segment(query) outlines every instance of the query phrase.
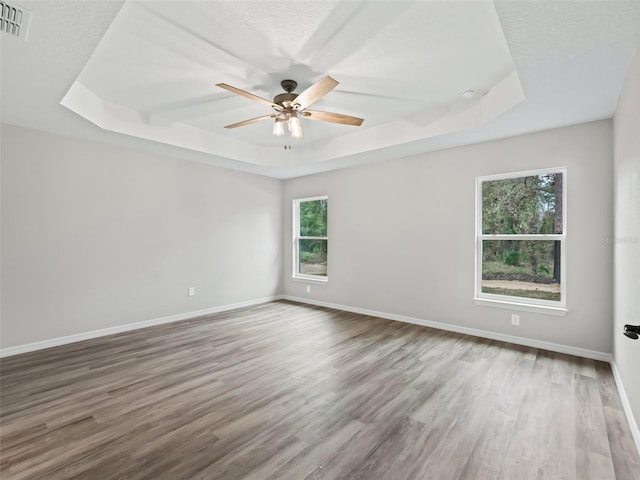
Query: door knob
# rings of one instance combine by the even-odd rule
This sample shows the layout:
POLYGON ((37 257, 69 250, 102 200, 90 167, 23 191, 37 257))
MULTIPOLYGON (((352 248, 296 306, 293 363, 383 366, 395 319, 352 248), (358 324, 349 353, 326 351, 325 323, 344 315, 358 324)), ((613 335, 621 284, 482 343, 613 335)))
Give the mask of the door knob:
POLYGON ((637 340, 640 336, 640 325, 634 325, 626 324, 624 327, 624 335, 632 339, 637 340))

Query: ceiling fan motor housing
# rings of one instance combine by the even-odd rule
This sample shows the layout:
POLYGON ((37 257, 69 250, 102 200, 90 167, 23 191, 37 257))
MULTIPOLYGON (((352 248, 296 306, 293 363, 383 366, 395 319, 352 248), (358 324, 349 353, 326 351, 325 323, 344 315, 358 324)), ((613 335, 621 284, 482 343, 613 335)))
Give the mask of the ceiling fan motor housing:
POLYGON ((293 80, 289 79, 281 80, 281 87, 287 92, 285 93, 279 94, 274 97, 273 102, 285 108, 288 108, 293 100, 299 95, 292 93, 297 87, 297 82, 293 80))
POLYGON ((281 85, 284 90, 288 93, 290 93, 294 91, 297 87, 297 82, 293 80, 289 79, 286 79, 281 81, 281 85))

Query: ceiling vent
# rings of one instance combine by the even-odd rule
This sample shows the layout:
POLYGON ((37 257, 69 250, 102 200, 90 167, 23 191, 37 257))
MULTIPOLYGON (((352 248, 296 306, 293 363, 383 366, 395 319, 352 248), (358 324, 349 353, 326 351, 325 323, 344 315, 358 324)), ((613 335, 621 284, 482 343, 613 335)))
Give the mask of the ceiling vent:
POLYGON ((24 40, 26 36, 30 11, 15 4, 12 4, 4 0, 0 0, 0 30, 5 33, 24 40))

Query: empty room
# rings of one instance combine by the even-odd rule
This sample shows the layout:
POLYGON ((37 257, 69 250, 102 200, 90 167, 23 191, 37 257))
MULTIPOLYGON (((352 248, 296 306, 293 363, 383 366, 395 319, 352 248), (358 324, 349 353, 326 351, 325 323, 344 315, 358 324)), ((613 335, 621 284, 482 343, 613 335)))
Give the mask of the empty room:
POLYGON ((0 477, 4 480, 212 480, 640 480, 640 0, 288 0, 0 0, 0 160, 1 164, 0 477))

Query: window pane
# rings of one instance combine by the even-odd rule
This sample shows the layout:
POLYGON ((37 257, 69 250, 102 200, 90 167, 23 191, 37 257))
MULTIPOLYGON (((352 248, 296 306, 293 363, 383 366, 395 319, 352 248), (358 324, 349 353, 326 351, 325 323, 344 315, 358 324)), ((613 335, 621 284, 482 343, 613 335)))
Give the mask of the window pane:
POLYGON ((562 217, 563 203, 562 173, 552 173, 540 175, 487 181, 482 182, 482 234, 559 234, 563 233, 562 217))
POLYGON ((327 236, 327 209, 328 211, 327 199, 322 199, 318 200, 300 202, 299 206, 300 210, 300 236, 327 236))
POLYGON ((299 239, 299 259, 298 272, 301 274, 323 276, 327 276, 327 240, 319 240, 299 239))
POLYGON ((482 292, 487 293, 556 301, 561 301, 560 279, 560 241, 541 240, 537 241, 509 240, 484 240, 482 256, 482 292))

